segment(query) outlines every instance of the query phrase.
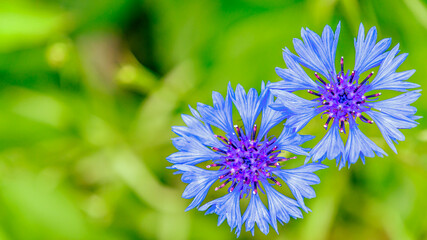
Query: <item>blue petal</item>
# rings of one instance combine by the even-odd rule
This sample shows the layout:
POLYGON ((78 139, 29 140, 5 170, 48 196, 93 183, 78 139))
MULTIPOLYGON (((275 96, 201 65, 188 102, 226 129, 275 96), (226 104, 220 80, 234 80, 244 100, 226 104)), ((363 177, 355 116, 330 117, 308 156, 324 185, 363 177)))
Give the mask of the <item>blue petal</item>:
POLYGON ((386 56, 385 52, 389 47, 391 43, 391 38, 384 39, 380 41, 376 44, 377 35, 377 31, 375 27, 373 27, 369 30, 365 40, 364 37, 364 28, 361 22, 359 29, 358 37, 355 40, 356 57, 354 70, 359 74, 364 72, 372 68, 376 67, 383 61, 386 56))
POLYGON ((283 170, 277 169, 272 172, 279 177, 287 184, 298 203, 305 212, 312 211, 304 205, 304 198, 313 198, 316 196, 314 190, 310 185, 316 184, 320 183, 320 179, 312 172, 322 169, 327 168, 327 166, 319 163, 310 163, 294 169, 289 169, 283 170))
POLYGON ((290 219, 291 216, 295 219, 300 218, 304 218, 299 208, 299 204, 295 200, 285 196, 277 191, 267 182, 262 182, 265 189, 268 200, 268 206, 270 211, 271 223, 274 229, 278 232, 277 227, 277 219, 281 223, 287 223, 290 219))
POLYGON ((251 135, 253 131, 253 127, 257 118, 261 111, 264 107, 266 102, 266 91, 261 92, 263 93, 259 97, 256 90, 252 88, 246 93, 242 86, 239 83, 236 88, 236 93, 230 96, 240 115, 244 125, 247 137, 251 135))
POLYGON ((314 137, 315 136, 305 135, 300 135, 296 133, 295 129, 291 128, 285 126, 281 134, 277 139, 275 145, 275 147, 276 145, 278 150, 283 150, 299 155, 308 155, 307 150, 307 149, 302 148, 300 145, 309 140, 313 139, 314 137))
POLYGON ((284 69, 276 67, 276 73, 284 80, 275 83, 269 84, 268 88, 275 88, 273 89, 283 90, 291 92, 299 90, 313 89, 317 89, 318 85, 307 75, 303 69, 293 57, 291 53, 286 47, 283 52, 283 57, 288 69, 284 69))
POLYGON ((224 171, 211 171, 205 170, 194 166, 188 165, 178 164, 171 167, 174 169, 178 169, 180 174, 183 174, 182 181, 189 184, 184 191, 182 197, 186 199, 194 198, 190 205, 186 208, 186 212, 187 211, 194 208, 199 206, 205 198, 211 186, 218 178, 224 171))
POLYGON ((281 100, 281 103, 292 109, 307 108, 311 108, 316 107, 320 104, 318 102, 312 101, 307 100, 296 95, 295 94, 284 91, 273 89, 271 89, 271 93, 279 99, 281 100))
POLYGON ((270 107, 277 111, 287 111, 291 110, 294 114, 289 117, 286 122, 285 125, 289 127, 294 128, 298 131, 302 129, 312 118, 324 110, 321 108, 316 108, 319 104, 318 102, 312 101, 307 100, 297 96, 295 94, 280 90, 271 89, 272 94, 277 97, 276 103, 270 104, 270 107))
POLYGON ((387 114, 387 113, 372 111, 365 112, 372 118, 378 127, 386 141, 392 150, 396 153, 398 153, 393 143, 393 141, 397 143, 397 140, 400 141, 406 140, 404 136, 398 129, 406 129, 415 127, 418 123, 412 119, 400 116, 395 115, 395 116, 387 114))
POLYGON ((387 55, 381 64, 378 73, 372 81, 368 86, 367 91, 383 89, 399 91, 403 92, 407 91, 407 89, 419 87, 418 84, 407 82, 403 82, 413 75, 416 70, 412 70, 396 73, 397 68, 403 63, 406 58, 408 54, 404 53, 397 56, 399 49, 399 44, 397 44, 387 55))
POLYGON ((400 118, 412 118, 415 113, 416 113, 417 109, 410 105, 418 99, 421 95, 420 90, 414 90, 416 91, 411 91, 389 99, 381 101, 375 102, 370 103, 369 105, 374 108, 379 110, 384 113, 394 116, 398 116, 400 118))
POLYGON ((322 161, 326 158, 331 159, 337 159, 337 163, 344 152, 344 145, 339 134, 338 125, 338 120, 335 120, 329 130, 319 143, 312 149, 309 156, 306 161, 307 161, 311 158, 313 162, 322 161))
MULTIPOLYGON (((209 124, 219 128, 226 132, 234 132, 233 128, 232 113, 232 103, 228 93, 224 101, 223 95, 217 92, 213 92, 212 96, 213 100, 213 107, 200 103, 197 104, 197 109, 200 113, 204 121, 209 124)), ((230 85, 229 88, 230 90, 230 85)))
POLYGON ((267 235, 269 231, 269 224, 271 224, 270 217, 270 216, 266 208, 262 202, 258 194, 252 194, 250 202, 243 216, 243 218, 242 222, 245 223, 246 221, 246 231, 251 231, 252 235, 254 235, 254 231, 255 223, 256 223, 261 232, 267 235))
POLYGON ((170 163, 175 164, 187 164, 194 165, 205 161, 218 159, 222 156, 212 151, 202 144, 197 140, 193 138, 184 136, 185 137, 180 137, 172 139, 173 145, 180 151, 170 155, 166 158, 170 163))
MULTIPOLYGON (((335 66, 334 61, 335 63, 335 58, 336 54, 337 46, 339 38, 340 30, 340 22, 339 22, 335 31, 333 42, 332 39, 331 39, 327 41, 325 39, 324 42, 325 46, 329 46, 330 60, 331 61, 333 66, 335 66), (329 43, 332 41, 332 44, 329 43)), ((332 30, 328 25, 324 28, 328 30, 326 31, 324 31, 324 35, 328 33, 330 33, 323 38, 328 37, 333 34, 332 30)))
POLYGON ((219 216, 218 221, 218 225, 222 224, 226 218, 228 224, 231 228, 232 231, 235 227, 236 229, 235 233, 238 235, 240 234, 242 224, 242 220, 239 203, 239 197, 240 193, 239 189, 235 189, 234 191, 222 197, 209 202, 199 208, 200 211, 205 211, 207 209, 206 214, 216 213, 219 216))
POLYGON ((272 128, 281 122, 292 114, 292 111, 288 109, 282 109, 282 111, 276 111, 268 106, 274 102, 274 97, 267 88, 266 90, 265 88, 266 94, 266 102, 262 110, 262 115, 261 126, 258 133, 257 138, 259 140, 263 138, 270 130, 272 128))
POLYGON ((298 131, 299 131, 305 127, 315 116, 322 112, 322 111, 323 110, 311 108, 313 109, 301 109, 301 111, 294 115, 288 118, 285 124, 288 127, 295 128, 297 132, 298 131))
POLYGON ((329 79, 334 79, 335 73, 335 63, 334 63, 337 44, 339 36, 340 28, 340 22, 337 26, 334 37, 333 34, 332 29, 328 26, 325 27, 321 38, 315 33, 307 28, 306 30, 302 29, 301 31, 301 35, 305 43, 298 39, 294 39, 293 43, 294 43, 295 50, 299 56, 298 60, 301 64, 310 69, 318 72, 329 79))
POLYGON ((349 133, 347 141, 345 147, 345 151, 344 155, 341 159, 339 169, 343 168, 348 162, 348 166, 350 169, 350 165, 355 163, 359 160, 359 155, 363 160, 365 157, 374 157, 376 153, 380 157, 387 154, 379 147, 372 141, 368 138, 358 129, 357 125, 351 117, 350 122, 349 133))
POLYGON ((187 126, 173 126, 172 129, 173 132, 180 136, 185 136, 192 137, 198 140, 204 145, 214 147, 222 148, 225 146, 220 143, 216 137, 215 137, 213 132, 209 125, 206 125, 196 118, 182 113, 182 118, 187 126))

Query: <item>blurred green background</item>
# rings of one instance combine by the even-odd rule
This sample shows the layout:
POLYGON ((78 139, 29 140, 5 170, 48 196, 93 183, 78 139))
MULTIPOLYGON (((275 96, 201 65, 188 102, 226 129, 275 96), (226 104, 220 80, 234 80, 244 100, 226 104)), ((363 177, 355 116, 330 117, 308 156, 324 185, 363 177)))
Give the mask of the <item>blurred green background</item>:
MULTIPOLYGON (((276 66, 285 67, 280 50, 286 46, 292 48, 292 39, 300 36, 300 27, 307 26, 319 33, 327 23, 334 29, 341 19, 342 27, 337 56, 346 56, 346 67, 352 66, 354 55, 353 41, 361 21, 367 28, 377 26, 380 38, 393 37, 393 45, 401 43, 402 52, 411 53, 399 70, 417 69, 416 73, 410 80, 423 86, 427 75, 427 3, 419 0, 348 0, 272 1, 239 0, 233 1, 179 0, 96 0, 53 0, 37 1, 13 0, 0 3, 0 239, 235 239, 227 224, 216 227, 217 216, 195 211, 183 212, 190 201, 180 198, 185 186, 178 176, 164 168, 169 165, 165 158, 175 150, 171 143, 171 126, 183 124, 179 114, 189 113, 188 105, 196 106, 196 102, 212 103, 211 90, 226 93, 227 82, 260 89, 260 81, 280 81, 274 70, 276 66)), ((317 198, 305 202, 314 211, 279 228, 280 236, 271 229, 268 237, 257 231, 254 239, 427 239, 427 129, 424 117, 417 128, 403 131, 407 140, 398 145, 398 156, 388 148, 375 126, 361 125, 363 131, 388 153, 390 157, 367 159, 366 166, 359 162, 350 169, 338 171, 333 161, 326 161, 330 168, 318 172, 323 183, 315 186, 317 198)), ((317 118, 302 132, 318 136, 307 147, 311 146, 326 133, 320 126, 324 121, 317 118)), ((424 94, 415 104, 421 116, 427 113, 426 98, 424 94)), ((243 232, 240 239, 253 239, 250 233, 243 232)), ((304 159, 300 157, 293 163, 300 166, 304 159)))

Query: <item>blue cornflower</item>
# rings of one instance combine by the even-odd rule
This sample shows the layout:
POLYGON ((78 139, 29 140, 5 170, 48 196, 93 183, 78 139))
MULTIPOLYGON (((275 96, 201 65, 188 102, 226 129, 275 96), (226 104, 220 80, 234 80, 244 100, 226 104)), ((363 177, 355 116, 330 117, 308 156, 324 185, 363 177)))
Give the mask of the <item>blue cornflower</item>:
POLYGON ((327 167, 319 163, 310 163, 294 169, 283 169, 281 164, 296 157, 286 158, 280 155, 281 151, 287 151, 299 155, 308 155, 307 150, 299 146, 313 137, 298 135, 293 128, 284 128, 281 134, 277 137, 268 134, 269 130, 288 117, 288 112, 284 111, 279 112, 267 107, 273 103, 274 98, 263 85, 259 96, 255 89, 251 89, 246 93, 242 86, 238 85, 235 92, 230 85, 225 100, 221 94, 213 91, 213 107, 199 103, 196 110, 190 107, 193 116, 181 115, 187 126, 176 126, 171 129, 180 137, 173 138, 173 144, 180 151, 170 155, 167 159, 182 176, 182 181, 188 184, 182 196, 187 199, 194 198, 186 210, 198 207, 201 212, 206 210, 206 214, 215 213, 219 215, 218 226, 226 219, 230 227, 239 235, 243 224, 246 223, 246 230, 254 233, 255 222, 264 234, 269 233, 269 224, 277 231, 277 221, 287 223, 291 218, 302 218, 300 208, 307 212, 311 210, 304 205, 304 198, 315 198, 315 193, 310 185, 317 184, 321 181, 313 172, 327 167), (212 185, 218 181, 216 191, 228 185, 228 193, 224 196, 206 203, 200 207, 212 185), (280 179, 287 184, 296 200, 285 196, 275 189, 274 185, 281 186, 280 179), (244 126, 234 125, 232 116, 233 102, 240 115, 244 126), (247 210, 241 215, 240 204, 241 198, 251 196, 247 210), (268 210, 259 196, 260 192, 267 194, 268 210), (262 112, 262 116, 260 128, 255 124, 258 117, 262 112), (216 135, 214 131, 224 133, 216 135))
POLYGON ((397 68, 403 63, 408 54, 404 53, 399 55, 399 44, 387 52, 391 42, 390 38, 384 39, 376 43, 377 33, 375 26, 371 28, 365 38, 364 27, 360 24, 358 36, 354 43, 356 54, 355 65, 352 71, 345 72, 344 65, 344 57, 340 61, 341 68, 338 74, 335 68, 335 57, 340 29, 339 23, 334 34, 330 26, 325 27, 321 37, 309 29, 302 29, 301 34, 304 42, 299 39, 293 41, 298 57, 285 48, 283 54, 287 69, 276 68, 276 72, 284 80, 267 86, 278 99, 271 107, 277 110, 294 111, 294 115, 289 118, 285 125, 300 130, 313 118, 319 114, 326 116, 325 130, 330 124, 330 129, 323 138, 311 151, 307 161, 311 158, 315 162, 326 159, 336 159, 340 169, 348 163, 348 166, 357 162, 360 156, 364 164, 365 157, 384 156, 385 152, 359 130, 357 121, 371 124, 375 122, 386 141, 393 151, 397 153, 392 141, 403 141, 405 136, 397 129, 408 129, 417 126, 416 108, 409 105, 419 98, 420 90, 408 91, 408 89, 420 87, 420 85, 404 81, 412 76, 415 70, 396 72, 397 68), (406 93, 390 99, 379 101, 381 94, 378 90, 392 90, 406 93), (299 90, 305 90, 316 97, 310 101, 291 93, 299 90), (316 82, 311 79, 303 69, 301 65, 315 72, 316 82), (345 147, 339 133, 346 133, 345 123, 348 123, 348 136, 345 147), (364 72, 379 66, 378 72, 374 77, 374 71, 368 74, 364 72))

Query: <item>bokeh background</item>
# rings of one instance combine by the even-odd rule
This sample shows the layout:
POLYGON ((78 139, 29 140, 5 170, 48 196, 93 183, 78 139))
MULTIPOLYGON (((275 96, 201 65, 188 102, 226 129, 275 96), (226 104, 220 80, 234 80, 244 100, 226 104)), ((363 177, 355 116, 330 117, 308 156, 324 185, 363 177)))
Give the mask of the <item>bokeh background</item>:
MULTIPOLYGON (((427 2, 418 0, 345 0, 275 1, 238 0, 232 1, 178 0, 73 0, 43 1, 15 0, 0 3, 0 239, 236 239, 226 223, 217 227, 217 216, 195 211, 183 212, 190 201, 180 198, 185 186, 177 175, 173 175, 165 158, 173 152, 171 126, 183 124, 179 114, 189 112, 188 105, 196 106, 196 102, 212 103, 211 94, 213 90, 224 93, 228 82, 259 89, 261 81, 279 81, 273 68, 285 66, 280 51, 285 46, 292 48, 292 39, 300 36, 301 27, 306 26, 319 33, 327 23, 334 27, 341 20, 342 26, 337 56, 346 56, 346 67, 354 66, 353 40, 362 21, 367 28, 378 26, 379 38, 392 37, 394 45, 400 42, 402 52, 409 52, 409 57, 399 70, 417 69, 411 80, 425 87, 427 46, 427 2)), ((314 211, 279 228, 280 236, 272 230, 267 237, 257 230, 254 237, 244 231, 239 239, 427 239, 427 125, 424 117, 417 128, 403 131, 407 140, 398 145, 398 156, 389 149, 375 126, 361 125, 363 131, 388 153, 389 157, 368 159, 365 166, 360 161, 350 169, 337 170, 334 161, 326 161, 330 168, 318 172, 323 183, 315 186, 317 197, 305 202, 314 211)), ((307 147, 311 146, 324 135, 323 120, 315 118, 302 133, 318 136, 307 147)), ((421 116, 425 116, 427 111, 426 98, 424 94, 415 104, 421 116)), ((304 162, 302 157, 290 164, 300 165, 304 162)))

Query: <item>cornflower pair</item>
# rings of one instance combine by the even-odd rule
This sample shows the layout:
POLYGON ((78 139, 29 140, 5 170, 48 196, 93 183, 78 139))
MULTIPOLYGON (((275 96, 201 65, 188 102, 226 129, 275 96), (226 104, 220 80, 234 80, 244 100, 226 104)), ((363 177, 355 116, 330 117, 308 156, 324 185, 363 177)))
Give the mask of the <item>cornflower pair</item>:
POLYGON ((189 108, 193 116, 181 115, 187 126, 176 126, 171 129, 180 137, 172 139, 173 144, 179 151, 170 155, 167 159, 173 165, 169 168, 177 170, 176 174, 182 174, 182 181, 188 184, 182 196, 187 199, 194 198, 186 210, 197 208, 207 214, 215 213, 219 216, 218 225, 226 221, 239 237, 243 223, 254 235, 255 223, 263 234, 268 234, 270 225, 278 232, 277 222, 286 223, 292 218, 303 218, 301 209, 306 212, 312 211, 304 204, 304 199, 316 197, 312 185, 320 183, 318 176, 313 172, 328 167, 320 163, 326 158, 336 160, 339 168, 356 163, 360 157, 364 164, 365 157, 384 156, 385 152, 359 130, 357 121, 369 124, 376 124, 389 146, 396 152, 393 142, 404 141, 404 136, 398 129, 414 128, 417 124, 416 108, 409 105, 419 98, 421 90, 407 91, 420 86, 406 81, 416 70, 395 72, 407 57, 407 53, 398 55, 399 44, 387 51, 391 43, 390 38, 376 42, 377 32, 375 27, 371 28, 366 35, 362 23, 355 41, 356 58, 354 69, 345 71, 344 58, 340 58, 340 69, 335 69, 335 58, 340 29, 339 23, 334 33, 328 25, 320 36, 308 29, 302 29, 301 34, 303 41, 294 38, 295 55, 285 47, 283 54, 287 69, 276 68, 276 72, 284 80, 276 83, 262 84, 261 93, 252 88, 247 92, 238 84, 235 91, 230 84, 225 98, 219 93, 213 91, 213 107, 198 102, 197 109, 189 108), (315 137, 296 133, 306 126, 309 121, 318 115, 326 116, 325 129, 329 128, 326 134, 313 149, 304 148, 300 145, 315 137), (297 157, 283 157, 282 150, 297 155, 306 156, 305 164, 297 168, 290 169, 284 168, 286 162, 297 157), (201 205, 209 191, 217 181, 216 191, 227 186, 229 192, 221 197, 201 205), (378 101, 381 95, 380 90, 392 90, 405 93, 389 99, 378 101), (271 129, 286 120, 283 129, 278 138, 268 133, 271 129), (279 192, 276 188, 281 187, 283 182, 288 186, 294 198, 290 198, 279 192), (293 94, 301 89, 306 91, 315 98, 308 100, 293 94), (233 104, 237 110, 244 125, 235 125, 236 119, 233 120, 233 104), (241 199, 250 197, 249 204, 242 216, 240 206, 241 199), (314 71, 314 80, 307 75, 302 66, 314 71), (260 197, 260 193, 267 195, 268 210, 260 197), (378 74, 364 72, 379 66, 378 74), (340 133, 349 135, 344 146, 340 133), (260 116, 260 127, 255 123, 260 116))

